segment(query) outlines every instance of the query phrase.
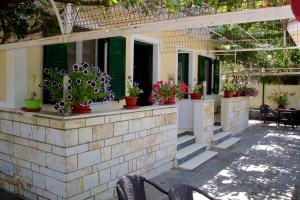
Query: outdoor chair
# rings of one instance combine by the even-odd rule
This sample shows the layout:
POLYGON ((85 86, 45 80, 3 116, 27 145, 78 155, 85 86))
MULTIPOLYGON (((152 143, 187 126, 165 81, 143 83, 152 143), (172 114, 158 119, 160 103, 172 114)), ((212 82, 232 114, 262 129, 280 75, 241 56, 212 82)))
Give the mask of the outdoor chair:
POLYGON ((300 126, 300 110, 296 110, 294 114, 294 123, 297 128, 300 126))
POLYGON ((214 200, 216 199, 212 197, 203 191, 197 188, 188 185, 180 184, 182 185, 177 185, 170 189, 168 196, 169 196, 169 200, 193 200, 193 193, 195 192, 200 194, 201 196, 202 194, 201 200, 207 199, 210 200, 214 200), (203 197, 205 198, 202 198, 203 197))
POLYGON ((168 195, 168 192, 167 192, 156 184, 152 182, 141 176, 124 176, 118 180, 116 187, 117 194, 118 196, 118 200, 146 200, 146 196, 144 184, 145 182, 149 184, 165 195, 168 195))
POLYGON ((274 121, 278 123, 279 118, 277 113, 273 110, 271 109, 269 105, 264 104, 260 106, 260 112, 263 116, 264 125, 265 123, 266 125, 266 121, 271 119, 271 121, 274 121))

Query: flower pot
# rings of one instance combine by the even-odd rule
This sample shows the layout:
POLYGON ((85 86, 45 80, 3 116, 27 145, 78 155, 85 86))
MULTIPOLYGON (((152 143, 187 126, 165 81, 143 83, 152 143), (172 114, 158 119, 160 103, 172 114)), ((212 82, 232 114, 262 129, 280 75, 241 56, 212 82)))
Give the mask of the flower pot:
POLYGON ((278 109, 285 109, 285 106, 283 105, 278 105, 278 109))
POLYGON ((125 96, 125 100, 127 108, 129 106, 136 106, 137 105, 137 101, 139 97, 133 96, 125 96))
POLYGON ((171 105, 176 103, 175 98, 175 96, 170 96, 168 100, 166 100, 165 105, 171 105))
POLYGON ((25 99, 24 102, 24 107, 27 109, 40 109, 41 107, 41 100, 39 99, 25 99))
POLYGON ((232 96, 232 92, 230 91, 224 91, 224 98, 231 98, 232 96))
POLYGON ((201 94, 195 93, 190 93, 190 96, 192 100, 200 100, 202 98, 202 94, 200 93, 201 94))
POLYGON ((86 106, 84 105, 76 104, 72 106, 72 113, 79 114, 89 113, 91 112, 90 105, 86 105, 86 106))
POLYGON ((240 97, 241 95, 241 94, 238 90, 234 95, 234 97, 240 97))

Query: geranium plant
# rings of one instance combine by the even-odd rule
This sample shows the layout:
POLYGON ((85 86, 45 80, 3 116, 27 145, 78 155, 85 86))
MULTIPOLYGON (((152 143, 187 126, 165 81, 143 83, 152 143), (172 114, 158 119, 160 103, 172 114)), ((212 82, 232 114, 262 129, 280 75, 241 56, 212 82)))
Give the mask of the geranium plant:
POLYGON ((234 83, 233 79, 232 81, 229 81, 227 78, 223 84, 222 90, 220 90, 224 92, 224 96, 225 98, 229 98, 233 96, 233 95, 236 91, 236 87, 235 89, 233 82, 234 83))
POLYGON ((171 104, 175 103, 175 97, 179 98, 179 99, 183 98, 184 94, 186 93, 187 87, 185 83, 183 82, 182 81, 179 85, 171 84, 167 82, 162 81, 158 81, 158 82, 153 84, 152 89, 152 101, 158 104, 171 104))
POLYGON ((48 78, 44 80, 43 86, 49 91, 52 100, 56 102, 55 107, 60 113, 68 112, 72 108, 72 112, 79 113, 90 112, 89 105, 93 102, 97 101, 98 102, 112 100, 114 97, 114 93, 110 89, 110 77, 105 73, 100 71, 100 69, 96 67, 90 66, 85 63, 83 64, 74 64, 72 68, 72 72, 68 76, 65 71, 54 69, 45 69, 44 71, 48 76, 48 78))

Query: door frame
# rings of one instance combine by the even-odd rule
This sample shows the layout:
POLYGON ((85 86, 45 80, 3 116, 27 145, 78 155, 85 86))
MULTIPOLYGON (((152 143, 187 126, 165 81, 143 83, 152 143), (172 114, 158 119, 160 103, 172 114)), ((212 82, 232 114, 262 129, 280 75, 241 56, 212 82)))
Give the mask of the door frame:
MULTIPOLYGON (((212 54, 210 54, 207 52, 198 52, 197 55, 197 60, 199 55, 200 56, 206 57, 212 59, 213 62, 216 58, 216 56, 212 54)), ((212 71, 211 84, 213 87, 214 83, 214 76, 213 74, 215 66, 214 68, 214 61, 212 64, 212 71)), ((211 96, 210 94, 209 96, 211 96)), ((198 61, 199 63, 199 60, 198 61)), ((198 66, 198 63, 197 64, 198 66)))
POLYGON ((152 70, 152 79, 153 83, 154 83, 160 80, 160 64, 161 62, 160 55, 159 51, 160 52, 159 48, 160 44, 159 39, 156 39, 151 37, 138 34, 139 35, 132 35, 131 37, 130 48, 131 54, 129 62, 130 69, 130 73, 129 76, 131 76, 132 81, 134 78, 134 45, 135 41, 140 42, 141 42, 152 45, 153 47, 153 56, 152 65, 153 63, 152 70))
POLYGON ((186 48, 177 48, 176 55, 176 65, 175 80, 175 84, 178 84, 178 61, 179 63, 178 57, 179 53, 187 53, 189 54, 189 58, 188 63, 189 61, 188 72, 188 76, 189 82, 185 84, 193 84, 196 77, 194 77, 195 73, 195 50, 186 48))

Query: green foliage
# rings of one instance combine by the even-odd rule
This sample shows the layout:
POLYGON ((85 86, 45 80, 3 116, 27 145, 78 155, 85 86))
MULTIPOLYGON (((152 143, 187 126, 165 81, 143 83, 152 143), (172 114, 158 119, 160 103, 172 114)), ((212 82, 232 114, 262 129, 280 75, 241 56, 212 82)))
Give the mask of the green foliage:
POLYGON ((202 84, 198 84, 200 85, 193 85, 189 86, 189 92, 191 93, 198 94, 202 94, 203 92, 203 88, 202 84))
POLYGON ((268 98, 279 106, 284 107, 285 107, 289 104, 288 97, 288 92, 283 91, 279 90, 277 91, 273 90, 271 94, 268 98))
POLYGON ((127 85, 129 96, 133 96, 135 97, 141 94, 142 92, 143 94, 143 90, 139 88, 139 84, 137 83, 135 83, 131 80, 130 79, 127 83, 127 85))

